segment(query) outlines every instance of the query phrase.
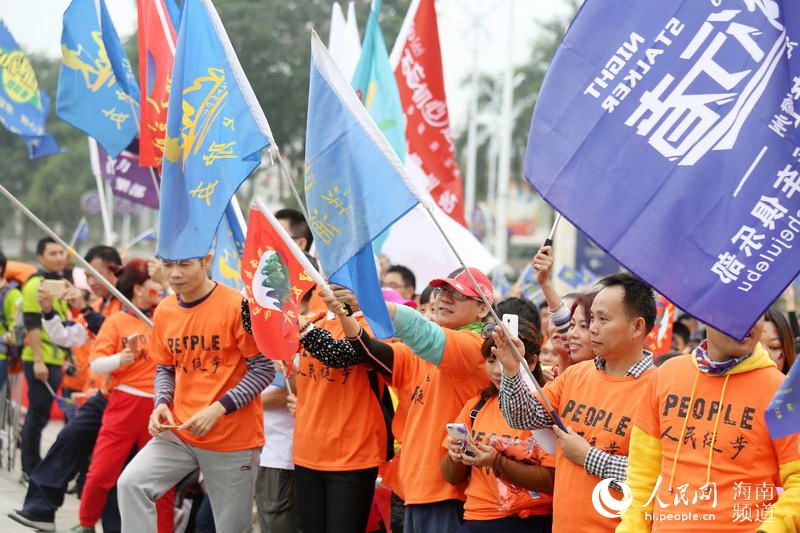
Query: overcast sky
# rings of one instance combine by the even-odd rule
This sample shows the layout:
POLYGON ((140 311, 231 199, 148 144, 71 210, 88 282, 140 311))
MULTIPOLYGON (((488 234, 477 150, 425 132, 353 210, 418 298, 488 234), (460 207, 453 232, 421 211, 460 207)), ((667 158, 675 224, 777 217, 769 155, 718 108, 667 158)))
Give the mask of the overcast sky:
MULTIPOLYGON (((529 58, 531 43, 536 37, 537 23, 566 15, 566 0, 438 0, 439 24, 445 75, 451 117, 455 130, 463 126, 469 94, 462 82, 473 69, 472 42, 479 41, 478 70, 485 72, 500 72, 508 55, 510 34, 513 61, 518 64, 529 58), (471 30, 476 12, 482 29, 477 32, 471 30)), ((0 16, 25 51, 55 57, 60 55, 61 18, 70 0, 0 0, 0 16)), ((105 0, 119 34, 124 38, 134 33, 136 28, 136 15, 135 0, 105 0)), ((359 20, 359 30, 363 33, 366 20, 359 20)), ((268 118, 270 110, 264 110, 268 118)))

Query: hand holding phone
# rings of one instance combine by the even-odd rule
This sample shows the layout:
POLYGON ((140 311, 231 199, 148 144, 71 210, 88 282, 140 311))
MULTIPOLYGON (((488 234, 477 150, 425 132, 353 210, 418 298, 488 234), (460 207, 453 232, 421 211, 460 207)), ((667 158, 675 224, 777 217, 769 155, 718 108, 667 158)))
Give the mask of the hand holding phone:
POLYGON ((461 423, 452 423, 446 425, 446 429, 451 439, 461 444, 461 453, 467 455, 474 456, 474 450, 476 447, 471 437, 470 433, 465 424, 461 423))
POLYGON ((54 280, 46 279, 41 281, 41 285, 45 293, 50 297, 59 299, 63 296, 67 289, 67 284, 65 280, 54 280))

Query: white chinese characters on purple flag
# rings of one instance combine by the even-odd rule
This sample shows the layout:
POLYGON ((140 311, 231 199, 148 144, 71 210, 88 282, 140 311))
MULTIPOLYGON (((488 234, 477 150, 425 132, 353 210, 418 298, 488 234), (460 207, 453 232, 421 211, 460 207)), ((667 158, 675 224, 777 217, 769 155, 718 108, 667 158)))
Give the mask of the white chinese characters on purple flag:
POLYGON ((137 155, 127 151, 121 152, 119 156, 115 158, 108 155, 102 147, 98 145, 98 152, 101 177, 111 185, 112 192, 116 196, 153 209, 159 209, 159 198, 152 174, 156 170, 139 166, 139 160, 137 155))
POLYGON ((556 54, 538 98, 531 127, 525 169, 526 178, 553 206, 619 261, 683 309, 732 336, 742 338, 765 309, 796 276, 800 267, 800 149, 797 145, 800 110, 800 6, 797 2, 765 0, 668 0, 652 1, 587 0, 556 54))

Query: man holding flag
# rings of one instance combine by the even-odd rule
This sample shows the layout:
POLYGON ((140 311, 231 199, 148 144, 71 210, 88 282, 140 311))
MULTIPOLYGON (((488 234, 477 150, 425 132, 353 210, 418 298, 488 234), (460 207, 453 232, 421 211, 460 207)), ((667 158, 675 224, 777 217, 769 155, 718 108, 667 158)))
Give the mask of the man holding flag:
POLYGON ((167 120, 158 256, 163 260, 165 275, 175 294, 163 300, 155 312, 150 354, 157 363, 155 408, 151 416, 149 431, 155 436, 127 467, 117 483, 124 532, 155 531, 155 500, 189 473, 199 468, 204 475, 217 531, 250 531, 254 487, 264 435, 260 393, 275 377, 274 365, 261 354, 255 340, 243 328, 241 312, 242 296, 237 290, 212 281, 206 272, 211 262, 210 248, 222 215, 239 185, 259 163, 259 151, 272 141, 269 127, 240 66, 220 20, 210 0, 183 1, 167 120))

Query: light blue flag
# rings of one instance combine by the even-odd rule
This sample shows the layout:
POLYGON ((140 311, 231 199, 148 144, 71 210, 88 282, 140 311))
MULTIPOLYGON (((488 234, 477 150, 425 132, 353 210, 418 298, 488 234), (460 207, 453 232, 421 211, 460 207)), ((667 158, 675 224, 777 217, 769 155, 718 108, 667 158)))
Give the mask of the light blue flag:
POLYGON ((331 283, 341 285, 353 290, 375 335, 381 338, 391 338, 394 332, 383 298, 371 246, 373 240, 418 203, 402 164, 386 138, 366 111, 319 39, 314 32, 311 39, 312 49, 306 147, 305 190, 310 222, 323 268, 331 283))
POLYGON ((241 263, 244 251, 245 237, 238 219, 231 204, 229 203, 218 227, 215 245, 212 272, 212 279, 218 282, 238 290, 243 288, 241 276, 241 263))
POLYGON ((368 21, 364 36, 360 58, 351 83, 368 112, 394 149, 399 159, 403 161, 406 155, 405 120, 398 89, 378 20, 381 7, 381 0, 375 0, 368 21))
POLYGON ((98 141, 110 156, 115 157, 138 135, 139 109, 139 89, 129 61, 111 20, 103 0, 73 0, 64 14, 62 37, 62 63, 59 78, 57 98, 57 114, 64 120, 98 141))
POLYGON ((45 133, 45 123, 49 113, 50 101, 45 91, 39 89, 36 75, 26 54, 22 51, 4 23, 0 19, 0 80, 0 121, 8 130, 22 138, 27 145, 30 159, 61 151, 54 137, 45 133))
POLYGON ((195 0, 182 2, 181 14, 168 111, 162 176, 160 226, 157 254, 161 259, 176 260, 203 257, 208 253, 225 209, 238 187, 260 163, 260 150, 273 143, 271 130, 241 67, 220 19, 210 0, 195 0))

